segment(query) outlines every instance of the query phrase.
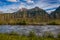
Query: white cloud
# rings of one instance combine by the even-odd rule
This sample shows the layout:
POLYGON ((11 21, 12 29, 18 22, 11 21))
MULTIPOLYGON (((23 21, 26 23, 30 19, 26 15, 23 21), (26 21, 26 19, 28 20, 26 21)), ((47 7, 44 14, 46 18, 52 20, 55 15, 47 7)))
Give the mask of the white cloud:
POLYGON ((49 13, 50 13, 54 11, 56 9, 52 9, 52 10, 45 11, 49 13))
MULTIPOLYGON (((8 12, 6 11, 7 9, 9 13, 10 10, 10 12, 21 9, 22 8, 28 8, 29 9, 37 6, 47 11, 48 12, 50 12, 56 10, 52 8, 56 8, 60 5, 59 2, 58 2, 54 4, 49 3, 48 0, 44 0, 40 0, 35 3, 35 1, 31 0, 23 0, 27 2, 27 3, 23 2, 20 0, 7 0, 11 2, 16 2, 20 1, 20 3, 16 5, 11 5, 6 7, 5 5, 6 9, 5 7, 6 10, 4 11, 8 12), (28 3, 28 4, 32 3, 34 4, 28 5, 26 4, 28 3), (48 9, 53 9, 51 10, 46 10, 48 9), (17 8, 17 6, 18 6, 18 7, 17 8)), ((53 0, 51 1, 49 0, 51 3, 52 1, 55 2, 53 0)), ((60 1, 60 0, 57 0, 59 1, 60 1)))
POLYGON ((2 6, 4 7, 0 8, 4 13, 9 13, 16 12, 19 8, 18 7, 20 6, 16 5, 12 4, 13 5, 2 6))
POLYGON ((19 8, 19 9, 24 8, 25 8, 25 4, 24 3, 20 3, 19 8))
POLYGON ((17 2, 17 0, 8 0, 6 1, 13 2, 17 2))
POLYGON ((56 8, 60 6, 60 4, 59 3, 51 4, 47 2, 49 1, 44 0, 40 0, 39 2, 32 6, 35 6, 33 7, 37 6, 47 11, 48 12, 49 12, 56 10, 52 8, 56 8), (53 9, 51 10, 46 10, 48 9, 53 9))
POLYGON ((26 1, 28 3, 34 3, 34 1, 30 0, 23 0, 26 1))

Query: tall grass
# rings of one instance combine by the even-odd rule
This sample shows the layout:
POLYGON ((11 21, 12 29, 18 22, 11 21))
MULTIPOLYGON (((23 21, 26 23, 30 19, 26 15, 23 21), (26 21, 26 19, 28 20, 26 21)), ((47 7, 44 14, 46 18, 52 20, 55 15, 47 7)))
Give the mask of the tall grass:
POLYGON ((60 40, 60 36, 59 34, 57 38, 56 38, 49 36, 51 37, 47 36, 48 37, 44 36, 46 37, 41 36, 43 37, 35 35, 35 34, 36 33, 30 32, 28 36, 24 35, 19 35, 15 33, 10 33, 12 34, 3 33, 5 34, 0 33, 0 40, 60 40), (16 35, 15 36, 15 34, 16 34, 16 35))

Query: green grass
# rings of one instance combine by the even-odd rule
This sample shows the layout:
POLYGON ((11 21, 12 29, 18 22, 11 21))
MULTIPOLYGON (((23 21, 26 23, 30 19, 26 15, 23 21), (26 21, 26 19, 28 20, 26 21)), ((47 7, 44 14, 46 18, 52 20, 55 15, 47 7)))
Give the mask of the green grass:
POLYGON ((60 40, 60 36, 59 34, 57 38, 51 37, 45 37, 47 36, 43 37, 44 36, 40 37, 42 36, 36 36, 34 33, 30 32, 30 34, 28 36, 24 35, 19 35, 15 33, 8 34, 6 33, 4 34, 0 33, 0 40, 60 40), (16 34, 16 35, 15 36, 15 34, 16 34))

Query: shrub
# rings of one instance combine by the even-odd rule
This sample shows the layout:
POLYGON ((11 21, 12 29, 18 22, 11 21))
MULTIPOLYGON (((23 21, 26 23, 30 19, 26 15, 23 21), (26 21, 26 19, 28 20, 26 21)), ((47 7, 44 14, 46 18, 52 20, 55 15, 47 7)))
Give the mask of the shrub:
POLYGON ((37 35, 33 32, 30 32, 28 36, 29 37, 33 37, 37 35))
POLYGON ((60 38, 60 32, 58 35, 58 38, 60 38))
POLYGON ((52 38, 54 38, 53 34, 50 32, 45 32, 43 35, 43 37, 52 38))
POLYGON ((52 23, 48 23, 48 25, 59 25, 55 22, 50 22, 52 23))
POLYGON ((12 31, 12 32, 8 34, 10 35, 20 35, 16 32, 12 31))
POLYGON ((26 23, 27 22, 24 21, 16 23, 18 25, 26 25, 26 23))

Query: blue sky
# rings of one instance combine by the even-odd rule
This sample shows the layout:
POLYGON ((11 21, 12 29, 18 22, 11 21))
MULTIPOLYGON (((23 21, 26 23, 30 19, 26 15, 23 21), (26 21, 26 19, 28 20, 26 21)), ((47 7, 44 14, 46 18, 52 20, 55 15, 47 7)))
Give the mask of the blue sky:
POLYGON ((4 13, 9 12, 11 13, 16 11, 22 8, 27 8, 28 9, 33 8, 37 6, 45 10, 50 13, 50 12, 55 10, 56 8, 60 6, 60 0, 0 0, 0 12, 6 12, 4 13))

